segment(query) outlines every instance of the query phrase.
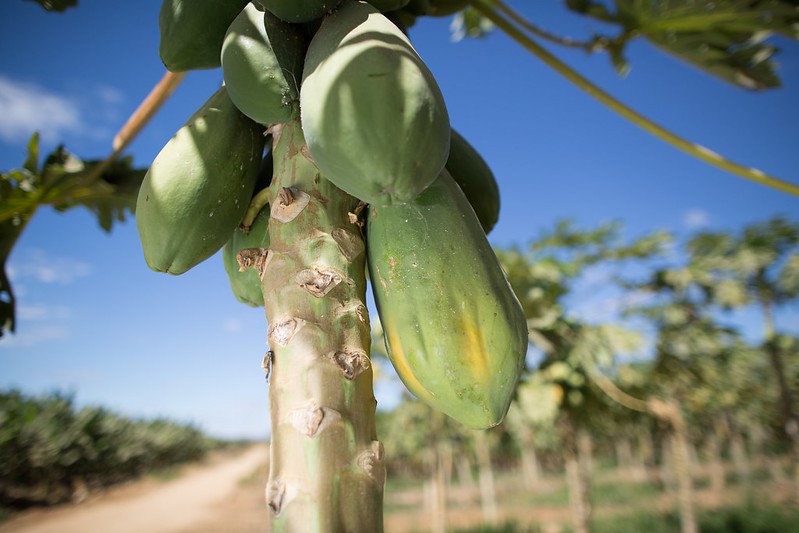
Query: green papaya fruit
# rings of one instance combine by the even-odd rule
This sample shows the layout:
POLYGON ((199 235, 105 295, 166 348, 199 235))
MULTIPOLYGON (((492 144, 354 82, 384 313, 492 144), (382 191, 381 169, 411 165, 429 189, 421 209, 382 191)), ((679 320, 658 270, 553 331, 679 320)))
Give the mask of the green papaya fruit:
POLYGON ((138 195, 136 209, 136 223, 146 262, 153 270, 175 274, 181 274, 211 256, 223 246, 239 223, 251 198, 262 157, 264 142, 263 128, 242 114, 233 104, 223 86, 213 94, 176 133, 159 152, 145 176, 138 195))
POLYGON ((446 162, 450 140, 449 118, 442 94, 433 76, 403 33, 381 13, 368 3, 346 0, 333 15, 326 17, 310 43, 306 57, 300 96, 302 126, 310 153, 321 172, 340 189, 368 203, 387 205, 410 201, 435 180, 446 162))
POLYGON ((257 0, 259 4, 279 18, 287 22, 294 23, 308 22, 321 17, 335 8, 341 0, 257 0))
POLYGON ((405 8, 405 9, 417 17, 422 16, 426 14, 430 4, 430 0, 410 0, 405 8))
POLYGON ((301 28, 282 21, 270 13, 260 10, 252 3, 246 6, 230 25, 225 36, 221 54, 222 71, 229 97, 242 112, 256 122, 267 125, 287 122, 299 114, 299 82, 301 78, 305 51, 304 38, 301 28))
POLYGON ((241 272, 237 257, 238 251, 247 248, 269 248, 269 237, 268 226, 270 215, 268 204, 258 214, 247 235, 239 228, 235 229, 229 241, 223 246, 222 253, 223 264, 227 274, 232 292, 239 302, 255 307, 264 307, 264 302, 260 277, 256 269, 250 267, 241 272))
POLYGON ((248 0, 162 0, 159 16, 159 28, 160 32, 159 53, 162 61, 168 70, 175 72, 202 69, 212 69, 220 66, 220 53, 226 30, 242 9, 248 4, 248 0))
POLYGON ((383 14, 402 32, 407 35, 409 29, 414 26, 418 17, 405 9, 405 8, 386 12, 383 14))
POLYGON ((405 7, 409 2, 409 0, 367 0, 370 4, 380 11, 385 12, 396 10, 405 7))
POLYGON ((525 315, 468 201, 445 169, 436 181, 410 203, 387 206, 370 206, 367 222, 367 257, 371 282, 379 317, 384 331, 389 358, 408 390, 427 403, 471 428, 486 428, 499 424, 505 415, 524 364, 528 335, 525 315))
POLYGON ((440 17, 452 15, 462 10, 469 5, 469 0, 429 0, 429 5, 427 8, 426 14, 432 16, 440 17))
POLYGON ((500 202, 498 185, 493 173, 485 161, 475 149, 459 134, 452 129, 449 157, 446 164, 446 169, 458 184, 464 193, 475 212, 485 233, 488 234, 498 221, 500 202))

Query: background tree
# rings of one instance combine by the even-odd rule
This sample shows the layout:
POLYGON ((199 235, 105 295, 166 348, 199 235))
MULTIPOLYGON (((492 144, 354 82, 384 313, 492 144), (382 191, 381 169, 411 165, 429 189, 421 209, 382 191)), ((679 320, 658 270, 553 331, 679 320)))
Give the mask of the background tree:
POLYGON ((791 468, 796 482, 795 493, 799 499, 799 409, 796 398, 799 391, 791 384, 785 360, 796 358, 798 352, 789 350, 777 340, 780 333, 776 328, 774 320, 774 308, 790 303, 799 295, 799 225, 779 216, 770 220, 744 228, 739 235, 722 232, 703 232, 690 240, 686 247, 691 255, 691 267, 706 274, 702 286, 711 302, 725 309, 735 309, 750 306, 757 306, 761 313, 763 328, 761 348, 770 363, 779 393, 778 405, 780 432, 791 448, 791 468))

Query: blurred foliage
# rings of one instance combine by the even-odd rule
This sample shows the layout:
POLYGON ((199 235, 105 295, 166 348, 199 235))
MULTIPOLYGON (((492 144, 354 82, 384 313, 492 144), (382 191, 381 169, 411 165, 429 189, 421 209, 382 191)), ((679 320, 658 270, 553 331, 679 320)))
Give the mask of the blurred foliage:
POLYGON ((35 212, 41 205, 50 205, 60 212, 79 206, 89 209, 96 217, 101 228, 106 231, 111 231, 114 221, 125 221, 128 213, 133 213, 139 187, 147 170, 134 168, 130 156, 109 162, 97 160, 85 161, 68 152, 64 146, 59 146, 40 163, 39 134, 34 134, 28 143, 26 160, 21 167, 0 174, 0 338, 5 330, 15 332, 15 295, 5 271, 5 265, 14 245, 35 212))
MULTIPOLYGON (((708 73, 741 87, 749 89, 765 89, 780 86, 780 81, 775 72, 776 66, 772 59, 777 51, 777 47, 763 41, 775 33, 794 39, 799 38, 799 13, 793 0, 717 0, 712 2, 693 0, 614 0, 615 10, 609 9, 605 3, 594 0, 567 0, 567 6, 572 10, 606 23, 616 24, 622 28, 622 38, 612 39, 613 43, 625 43, 632 38, 642 36, 663 50, 698 67, 708 73)), ((618 70, 626 71, 628 65, 619 49, 611 54, 618 70)))
POLYGON ((99 407, 76 408, 71 397, 58 393, 34 398, 12 390, 0 393, 0 503, 8 505, 25 505, 65 501, 73 497, 76 492, 102 487, 174 465, 198 460, 219 443, 204 436, 200 430, 190 425, 178 424, 163 419, 147 420, 131 420, 99 407))

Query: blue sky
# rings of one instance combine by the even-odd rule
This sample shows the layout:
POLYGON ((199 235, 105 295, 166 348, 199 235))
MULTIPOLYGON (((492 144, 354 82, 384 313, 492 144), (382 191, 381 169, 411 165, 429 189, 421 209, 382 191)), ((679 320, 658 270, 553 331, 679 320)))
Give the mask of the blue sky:
MULTIPOLYGON (((264 311, 243 306, 232 297, 219 255, 178 277, 152 272, 145 266, 134 223, 118 224, 111 235, 103 233, 86 210, 77 209, 61 215, 46 207, 36 214, 11 256, 9 267, 18 299, 18 333, 0 341, 0 388, 18 387, 27 392, 72 391, 80 404, 101 404, 132 416, 163 416, 196 423, 221 436, 265 436, 268 428, 268 392, 260 366, 267 343, 264 311)), ((498 177, 502 201, 500 222, 489 237, 494 246, 522 245, 561 218, 573 218, 584 228, 619 219, 630 238, 663 228, 684 236, 697 229, 735 230, 778 214, 799 218, 799 200, 708 166, 655 139, 584 94, 499 32, 480 40, 451 41, 448 19, 425 19, 411 30, 410 37, 442 87, 453 126, 479 149, 498 177)), ((3 4, 0 31, 0 170, 21 165, 27 140, 34 129, 42 133, 45 154, 61 142, 82 158, 100 158, 110 152, 112 137, 164 72, 158 53, 158 1, 124 2, 80 0, 79 7, 62 14, 48 14, 31 1, 9 0, 3 4)), ((629 47, 630 74, 620 79, 604 56, 568 50, 552 50, 606 90, 662 125, 737 161, 799 184, 799 44, 781 39, 780 72, 785 87, 763 93, 749 93, 716 80, 640 41, 629 47)), ((138 166, 147 166, 163 145, 221 81, 220 70, 190 73, 153 121, 128 148, 138 166)), ((594 22, 568 14, 559 1, 517 2, 511 4, 546 28, 578 38, 600 29, 594 22)), ((591 320, 611 314, 615 303, 593 290, 574 307, 591 320)), ((388 406, 396 389, 385 372, 378 382, 378 402, 388 406)), ((799 314, 795 308, 778 315, 779 327, 797 329, 799 314)), ((595 287, 604 282, 601 272, 593 278, 595 287)))

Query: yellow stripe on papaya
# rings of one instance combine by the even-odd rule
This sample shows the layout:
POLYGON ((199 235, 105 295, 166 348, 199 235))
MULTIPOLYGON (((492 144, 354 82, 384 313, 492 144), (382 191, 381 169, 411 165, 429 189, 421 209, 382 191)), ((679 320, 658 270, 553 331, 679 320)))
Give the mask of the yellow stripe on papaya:
POLYGON ((482 329, 470 315, 463 313, 460 317, 460 326, 465 338, 465 343, 462 355, 465 359, 468 367, 474 378, 483 381, 489 376, 489 370, 487 349, 482 329))
POLYGON ((416 395, 431 398, 432 396, 422 384, 418 380, 413 372, 401 346, 399 335, 392 325, 383 324, 385 333, 388 340, 390 359, 397 373, 410 391, 416 395))

